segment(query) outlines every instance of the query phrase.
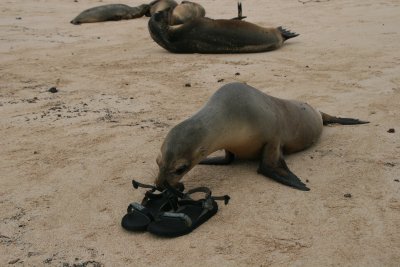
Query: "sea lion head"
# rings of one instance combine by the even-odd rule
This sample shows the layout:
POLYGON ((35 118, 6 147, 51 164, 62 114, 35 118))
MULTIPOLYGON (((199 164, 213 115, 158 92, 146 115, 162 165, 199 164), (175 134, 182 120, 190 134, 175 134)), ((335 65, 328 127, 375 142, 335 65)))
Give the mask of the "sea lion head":
POLYGON ((156 160, 159 170, 155 183, 159 187, 165 187, 166 182, 173 187, 177 185, 184 175, 189 171, 200 161, 207 156, 205 147, 201 145, 204 134, 204 128, 200 129, 199 125, 195 123, 189 123, 185 121, 176 126, 169 132, 162 145, 160 153, 156 160))
POLYGON ((176 1, 172 0, 155 0, 149 3, 150 7, 148 11, 146 12, 145 16, 150 17, 159 12, 168 9, 172 9, 176 7, 178 5, 176 1))
POLYGON ((171 25, 177 25, 182 24, 200 17, 204 17, 206 13, 204 8, 200 5, 197 3, 192 2, 188 1, 182 1, 179 5, 174 8, 168 21, 170 26, 171 25))

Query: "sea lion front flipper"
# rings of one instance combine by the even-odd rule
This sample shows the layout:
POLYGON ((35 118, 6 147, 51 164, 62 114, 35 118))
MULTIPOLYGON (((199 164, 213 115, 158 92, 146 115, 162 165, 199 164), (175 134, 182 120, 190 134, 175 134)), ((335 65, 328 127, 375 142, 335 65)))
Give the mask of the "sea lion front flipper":
POLYGON ((245 16, 242 16, 242 5, 241 1, 238 1, 238 16, 234 18, 230 19, 233 20, 242 20, 248 17, 245 16))
POLYGON ((260 163, 259 167, 258 172, 278 182, 295 188, 304 191, 309 191, 310 189, 293 173, 289 169, 281 154, 280 150, 277 146, 266 145, 263 149, 262 157, 260 163))
POLYGON ((366 124, 370 122, 368 121, 363 121, 358 119, 352 118, 346 118, 338 117, 327 114, 323 112, 320 112, 322 117, 323 123, 323 125, 326 125, 335 123, 343 125, 347 125, 366 124))
POLYGON ((206 165, 228 165, 233 162, 234 158, 235 158, 234 154, 226 150, 225 151, 225 156, 223 157, 217 157, 207 158, 201 161, 199 164, 206 165))

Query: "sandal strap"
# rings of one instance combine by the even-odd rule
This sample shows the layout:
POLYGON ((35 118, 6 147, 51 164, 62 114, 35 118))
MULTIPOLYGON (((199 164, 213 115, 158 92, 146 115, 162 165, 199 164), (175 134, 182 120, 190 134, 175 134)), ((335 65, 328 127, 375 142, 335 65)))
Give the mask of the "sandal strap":
MULTIPOLYGON (((197 193, 205 193, 206 195, 204 198, 205 200, 209 199, 218 200, 223 200, 225 205, 229 204, 230 196, 226 195, 220 196, 211 196, 211 191, 208 187, 202 186, 197 187, 189 190, 185 193, 181 192, 184 190, 183 185, 182 183, 181 185, 182 191, 178 190, 170 185, 168 182, 165 182, 165 186, 167 189, 169 191, 176 196, 182 199, 192 199, 188 196, 197 193)), ((147 191, 145 197, 150 198, 159 195, 154 195, 153 192, 157 190, 162 191, 161 190, 153 185, 145 184, 137 182, 139 181, 132 180, 132 184, 135 189, 139 187, 145 188, 149 188, 152 190, 147 191)), ((173 203, 169 203, 173 206, 176 206, 173 203)), ((165 190, 161 193, 166 193, 165 190)))
POLYGON ((223 200, 225 205, 227 205, 229 203, 230 197, 229 195, 226 195, 222 196, 212 196, 211 198, 214 200, 223 200))
POLYGON ((138 182, 136 180, 132 180, 132 184, 135 189, 138 189, 138 187, 145 188, 153 189, 152 190, 153 193, 155 191, 158 190, 158 188, 152 185, 150 185, 138 182))
POLYGON ((147 191, 146 192, 141 204, 144 205, 151 199, 160 198, 164 198, 169 204, 173 210, 176 210, 178 207, 177 201, 177 197, 184 196, 184 195, 181 191, 185 190, 184 189, 184 185, 181 183, 178 184, 178 190, 170 186, 165 189, 164 190, 153 185, 152 185, 141 183, 135 180, 132 180, 132 184, 135 189, 140 188, 138 187, 151 189, 147 191), (161 193, 155 193, 155 191, 159 191, 161 193))
POLYGON ((205 198, 209 198, 211 195, 211 190, 209 188, 202 186, 204 187, 200 187, 194 188, 188 191, 184 194, 188 196, 189 195, 196 193, 201 192, 206 194, 205 198))
POLYGON ((223 200, 225 205, 226 205, 229 203, 230 197, 229 195, 217 196, 213 196, 211 195, 212 193, 210 189, 206 187, 199 187, 192 189, 185 193, 186 196, 190 195, 194 193, 201 192, 206 193, 206 195, 204 199, 206 200, 210 199, 220 201, 218 200, 223 200))
POLYGON ((165 188, 176 196, 180 198, 184 198, 185 197, 185 193, 182 192, 173 187, 167 182, 164 183, 165 188))

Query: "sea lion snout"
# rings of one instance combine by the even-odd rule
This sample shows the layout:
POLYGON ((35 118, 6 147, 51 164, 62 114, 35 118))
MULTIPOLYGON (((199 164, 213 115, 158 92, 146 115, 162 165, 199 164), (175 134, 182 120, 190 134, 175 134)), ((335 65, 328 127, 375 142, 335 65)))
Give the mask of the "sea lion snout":
POLYGON ((166 183, 173 187, 177 187, 176 186, 182 178, 184 174, 188 172, 191 168, 190 162, 186 159, 181 159, 173 160, 169 159, 165 160, 165 157, 162 157, 162 155, 159 155, 156 161, 159 167, 159 171, 154 183, 159 187, 164 188, 166 183))
POLYGON ((166 173, 162 171, 160 171, 154 183, 159 188, 165 188, 167 183, 172 187, 176 187, 179 183, 179 182, 182 178, 185 171, 183 171, 181 175, 177 175, 177 173, 166 173))

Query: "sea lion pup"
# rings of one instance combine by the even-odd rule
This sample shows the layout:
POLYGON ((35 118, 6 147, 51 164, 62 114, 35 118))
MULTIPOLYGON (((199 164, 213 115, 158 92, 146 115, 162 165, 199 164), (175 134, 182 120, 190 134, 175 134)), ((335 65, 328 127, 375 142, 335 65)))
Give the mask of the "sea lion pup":
POLYGON ((77 25, 84 23, 91 23, 107 21, 112 21, 125 20, 137 18, 144 16, 148 11, 150 9, 150 5, 146 4, 141 5, 136 7, 132 7, 122 4, 109 4, 95 7, 86 10, 82 12, 69 23, 77 25))
POLYGON ((150 17, 155 14, 162 11, 169 9, 174 9, 178 4, 176 1, 172 0, 154 0, 156 1, 152 1, 149 5, 150 5, 150 9, 146 13, 145 15, 148 17, 150 17))
POLYGON ((176 185, 186 173, 197 164, 210 164, 219 165, 231 163, 235 157, 246 159, 261 159, 258 172, 281 183, 307 192, 309 189, 297 176, 290 171, 284 160, 283 155, 303 150, 311 146, 319 139, 324 124, 335 123, 350 125, 368 123, 357 119, 334 117, 318 111, 305 103, 291 100, 284 100, 270 96, 250 86, 240 83, 231 83, 220 88, 198 112, 188 119, 173 127, 167 135, 161 147, 161 153, 156 160, 160 170, 154 184, 161 186, 168 184, 172 186, 176 185), (224 158, 206 158, 209 154, 222 149, 227 153, 224 158))
POLYGON ((206 12, 204 8, 199 4, 193 2, 187 1, 182 1, 181 4, 177 5, 175 8, 171 10, 172 14, 169 14, 169 19, 168 23, 171 27, 171 25, 175 25, 182 24, 196 18, 203 17, 205 16, 206 12))
POLYGON ((170 26, 169 23, 171 14, 166 11, 162 11, 153 15, 149 21, 148 27, 150 34, 154 41, 167 50, 174 53, 246 53, 270 51, 278 48, 282 46, 285 40, 298 36, 299 35, 286 30, 281 27, 275 28, 264 28, 248 22, 240 20, 227 20, 221 19, 215 20, 208 18, 196 18, 188 21, 182 25, 170 26))

